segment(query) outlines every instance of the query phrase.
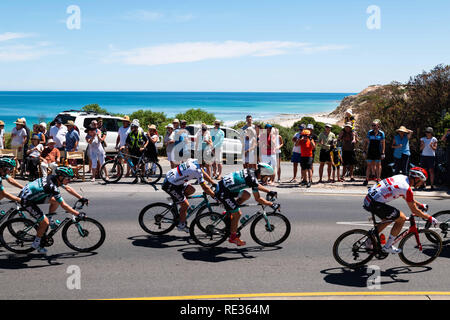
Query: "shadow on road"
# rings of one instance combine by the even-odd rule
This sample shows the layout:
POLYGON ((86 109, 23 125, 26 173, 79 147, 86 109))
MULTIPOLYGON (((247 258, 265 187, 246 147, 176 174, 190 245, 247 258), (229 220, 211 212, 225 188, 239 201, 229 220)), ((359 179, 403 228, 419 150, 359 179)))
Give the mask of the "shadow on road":
POLYGON ((83 258, 96 255, 98 254, 95 252, 87 253, 70 252, 64 253, 49 255, 42 254, 36 253, 32 253, 24 255, 14 254, 0 254, 0 269, 8 269, 12 270, 17 269, 29 269, 63 265, 64 263, 60 262, 60 260, 68 259, 83 258), (46 261, 46 264, 34 265, 30 265, 29 263, 37 262, 40 261, 46 261))
POLYGON ((140 236, 135 236, 127 238, 127 239, 132 241, 132 245, 135 246, 153 248, 162 249, 167 248, 182 247, 186 246, 190 244, 190 237, 186 236, 182 237, 169 235, 156 236, 146 235, 140 236), (170 244, 174 242, 181 242, 181 244, 170 244))
POLYGON ((177 250, 182 253, 184 259, 192 261, 199 261, 216 263, 235 260, 244 259, 253 259, 257 257, 251 254, 255 253, 273 251, 282 249, 282 247, 270 247, 254 246, 256 247, 236 248, 215 247, 213 248, 196 247, 181 249, 177 250))
MULTIPOLYGON (((350 287, 367 288, 369 278, 373 276, 374 270, 363 267, 358 269, 338 268, 334 268, 322 270, 321 273, 325 275, 324 279, 326 283, 350 287)), ((399 277, 399 276, 426 272, 433 269, 430 267, 413 267, 406 266, 402 267, 391 268, 384 271, 380 270, 380 280, 379 285, 385 285, 397 283, 407 283, 410 281, 399 277), (391 278, 388 280, 383 278, 391 278)))

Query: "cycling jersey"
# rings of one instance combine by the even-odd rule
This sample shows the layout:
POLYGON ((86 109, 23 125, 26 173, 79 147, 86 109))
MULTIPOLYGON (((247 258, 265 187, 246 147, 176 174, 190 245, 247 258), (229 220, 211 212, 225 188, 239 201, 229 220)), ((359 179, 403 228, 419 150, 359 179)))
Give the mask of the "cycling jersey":
POLYGON ((242 169, 244 170, 234 172, 223 177, 221 181, 224 187, 228 189, 231 193, 238 193, 242 191, 247 188, 252 188, 253 192, 257 192, 259 184, 257 179, 255 175, 250 173, 249 169, 242 169))
POLYGON ((381 141, 385 140, 385 135, 383 131, 379 130, 377 134, 376 135, 374 130, 370 130, 367 135, 367 139, 369 140, 368 153, 368 155, 367 159, 370 160, 380 160, 381 158, 382 146, 381 141))
POLYGON ((4 187, 2 182, 3 180, 3 178, 8 179, 10 176, 9 175, 5 175, 5 177, 0 177, 0 191, 4 191, 5 188, 4 187))
POLYGON ((63 199, 57 184, 57 175, 51 175, 46 179, 40 178, 28 184, 24 187, 19 195, 23 203, 29 203, 42 204, 53 196, 58 203, 62 203, 63 199))
POLYGON ((205 183, 202 170, 197 160, 190 159, 186 162, 182 163, 175 168, 169 171, 166 175, 166 181, 174 185, 182 185, 190 180, 196 179, 200 184, 205 183))
POLYGON ((401 197, 405 198, 407 202, 414 202, 414 197, 413 192, 410 186, 408 177, 403 175, 397 175, 381 181, 370 189, 367 196, 364 201, 365 205, 369 205, 371 201, 375 201, 381 203, 386 203, 398 198, 401 197))

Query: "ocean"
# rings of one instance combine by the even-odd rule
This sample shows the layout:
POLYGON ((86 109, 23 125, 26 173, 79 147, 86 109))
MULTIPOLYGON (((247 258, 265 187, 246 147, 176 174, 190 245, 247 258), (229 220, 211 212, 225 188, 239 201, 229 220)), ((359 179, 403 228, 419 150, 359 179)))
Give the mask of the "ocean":
POLYGON ((110 112, 129 114, 140 109, 149 109, 156 112, 164 112, 168 117, 172 117, 191 108, 201 108, 208 112, 212 113, 226 124, 230 124, 240 120, 245 120, 246 115, 251 114, 254 120, 259 120, 273 118, 281 114, 289 114, 331 112, 338 106, 343 98, 354 93, 258 93, 236 92, 63 92, 5 91, 0 91, 0 120, 5 121, 5 129, 8 133, 12 129, 17 118, 25 117, 29 127, 40 121, 51 122, 59 112, 72 109, 80 110, 84 105, 96 103, 110 112))

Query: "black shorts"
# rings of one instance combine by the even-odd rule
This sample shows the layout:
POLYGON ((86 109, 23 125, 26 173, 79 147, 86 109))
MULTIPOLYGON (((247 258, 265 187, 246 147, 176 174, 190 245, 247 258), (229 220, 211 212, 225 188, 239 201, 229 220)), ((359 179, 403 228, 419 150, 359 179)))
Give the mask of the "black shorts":
POLYGON ((344 166, 348 166, 355 165, 356 164, 356 160, 355 151, 351 150, 353 151, 343 151, 342 157, 343 159, 343 164, 344 166))
POLYGON ((174 201, 174 202, 178 204, 184 202, 186 199, 185 192, 186 188, 190 185, 186 183, 179 185, 175 185, 166 180, 163 183, 162 188, 165 192, 169 194, 174 201))
POLYGON ((384 203, 379 202, 371 200, 370 204, 368 206, 364 205, 364 209, 374 214, 383 220, 393 220, 393 221, 399 218, 400 216, 400 211, 397 209, 384 203))
POLYGON ((21 202, 21 206, 29 213, 30 213, 33 218, 37 220, 42 219, 40 218, 44 217, 44 213, 42 211, 38 206, 36 203, 22 200, 21 202))
POLYGON ((300 163, 302 171, 303 170, 308 170, 312 168, 313 161, 313 157, 301 157, 300 163))
POLYGON ((239 195, 239 194, 232 192, 225 187, 222 179, 217 185, 217 187, 215 191, 215 195, 218 200, 224 205, 226 211, 232 213, 237 212, 240 208, 236 200, 236 199, 239 195))
POLYGON ((331 162, 330 151, 326 151, 322 149, 320 151, 320 156, 319 154, 320 161, 321 163, 326 162, 331 162))

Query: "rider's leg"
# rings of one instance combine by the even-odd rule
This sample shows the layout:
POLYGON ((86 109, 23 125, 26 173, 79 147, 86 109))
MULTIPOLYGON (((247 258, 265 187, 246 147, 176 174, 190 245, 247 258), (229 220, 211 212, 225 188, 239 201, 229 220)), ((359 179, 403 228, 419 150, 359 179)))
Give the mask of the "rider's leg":
MULTIPOLYGON (((189 203, 187 199, 186 198, 183 202, 179 203, 180 207, 179 213, 180 215, 180 224, 184 224, 186 223, 187 211, 189 207, 189 203)), ((187 197, 188 197, 195 193, 195 189, 192 185, 188 185, 185 189, 184 191, 184 195, 187 197)))
POLYGON ((50 203, 49 208, 49 214, 52 213, 54 213, 57 209, 59 207, 59 203, 53 198, 55 197, 52 197, 49 202, 50 203))
POLYGON ((40 222, 37 232, 37 236, 38 238, 42 238, 50 223, 49 224, 49 219, 47 217, 43 217, 45 218, 40 222))
POLYGON ((251 197, 251 194, 247 191, 246 190, 242 191, 242 192, 237 200, 237 202, 240 206, 241 205, 251 197))
POLYGON ((396 219, 394 225, 392 229, 388 240, 386 243, 385 247, 387 248, 391 247, 396 237, 398 236, 402 229, 404 224, 407 219, 404 213, 400 212, 400 216, 396 219))

